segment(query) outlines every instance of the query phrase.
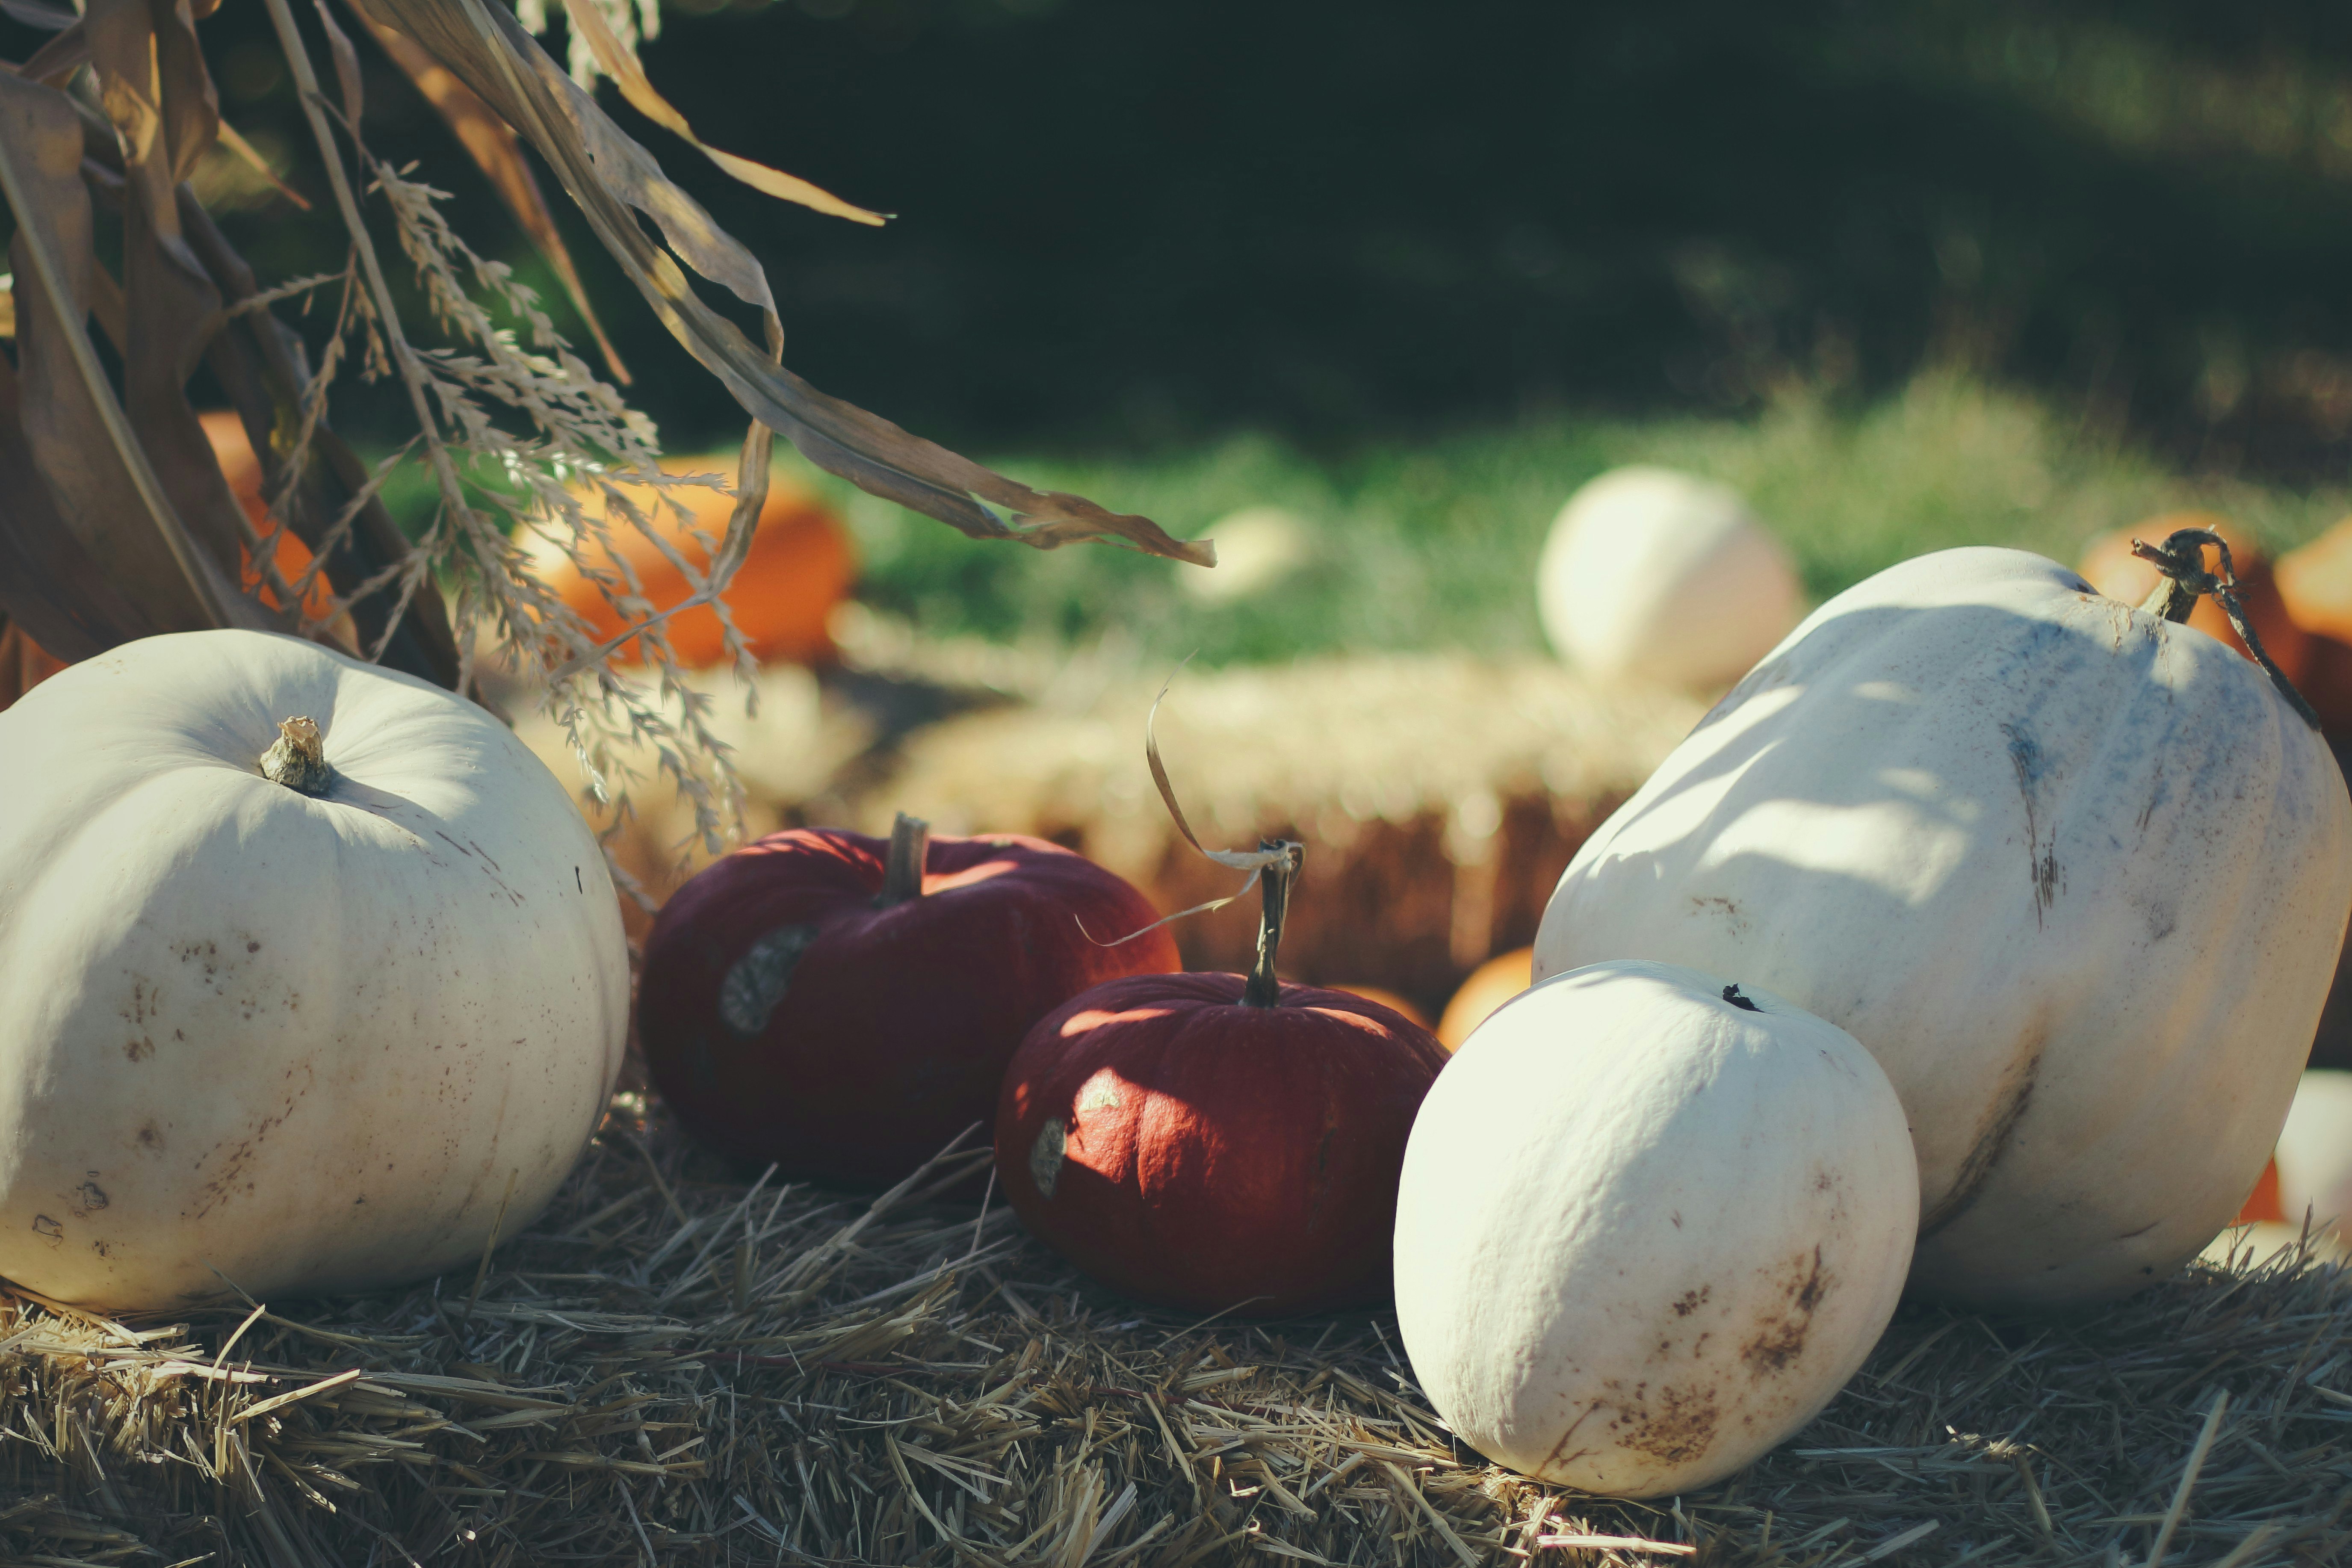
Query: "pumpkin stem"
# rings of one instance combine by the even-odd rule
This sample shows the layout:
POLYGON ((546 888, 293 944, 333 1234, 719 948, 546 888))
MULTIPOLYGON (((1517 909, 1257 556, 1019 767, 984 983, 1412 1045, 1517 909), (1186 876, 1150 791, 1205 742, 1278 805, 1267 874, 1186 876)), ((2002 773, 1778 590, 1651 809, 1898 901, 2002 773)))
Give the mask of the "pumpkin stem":
POLYGON ((2173 531, 2161 545, 2151 545, 2136 539, 2131 543, 2133 554, 2154 564, 2162 575, 2158 585, 2139 608, 2177 625, 2187 622, 2200 595, 2210 595, 2221 605, 2237 634, 2293 710, 2315 731, 2321 728, 2317 715, 2270 658, 2240 601, 2231 552, 2225 542, 2210 529, 2189 528, 2173 531), (2204 571, 2203 545, 2211 544, 2219 551, 2221 570, 2218 575, 2204 571))
POLYGON ((297 716, 279 722, 279 737, 260 758, 258 766, 263 777, 306 795, 321 796, 331 788, 334 774, 323 756, 322 737, 317 724, 307 716, 297 716))
POLYGON ((929 823, 900 812, 895 818, 888 847, 882 890, 875 901, 877 908, 887 908, 920 898, 928 848, 929 823))
POLYGON ((1242 1001, 1244 1005, 1270 1008, 1278 1005, 1280 984, 1276 973, 1276 957, 1290 888, 1303 866, 1303 845, 1295 841, 1260 840, 1260 849, 1285 851, 1282 856, 1261 868, 1262 915, 1256 957, 1244 989, 1242 1001))

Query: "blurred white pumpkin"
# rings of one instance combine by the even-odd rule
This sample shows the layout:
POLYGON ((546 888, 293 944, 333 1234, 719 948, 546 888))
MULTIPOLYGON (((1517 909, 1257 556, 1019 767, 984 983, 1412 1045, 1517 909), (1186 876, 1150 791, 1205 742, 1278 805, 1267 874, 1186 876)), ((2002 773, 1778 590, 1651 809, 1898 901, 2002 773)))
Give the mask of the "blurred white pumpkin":
POLYGON ((1665 964, 1611 961, 1555 976, 1496 1009, 1452 1058, 1421 1107, 1402 1165, 1395 1246, 1397 1321, 1420 1385, 1459 1438, 1488 1458, 1541 1479, 1607 1495, 1657 1497, 1698 1488, 1746 1466, 1810 1420, 1853 1374, 1885 1329, 1902 1290, 1919 1215, 1916 1164, 1902 1107, 1884 1070, 1851 1035, 1762 991, 1665 964))
POLYGON ((2308 1211, 2315 1233, 2342 1233, 2352 1225, 2352 1071, 2316 1069, 2304 1073, 2275 1148, 2279 1204, 2286 1224, 2299 1230, 2308 1211))
POLYGON ((1552 526, 1538 565, 1538 605, 1547 636, 1561 658, 1601 678, 1629 678, 1694 689, 1725 686, 1738 679, 1797 625, 1804 611, 1802 590, 1786 549, 1731 489, 1655 466, 1615 468, 1587 483, 1570 499, 1552 526))
POLYGON ((1276 506, 1254 506, 1222 517, 1206 533, 1215 542, 1216 563, 1211 570, 1185 570, 1176 575, 1181 589, 1191 598, 1203 604, 1230 604, 1255 597, 1280 585, 1307 563, 1313 552, 1311 526, 1297 514, 1276 506))

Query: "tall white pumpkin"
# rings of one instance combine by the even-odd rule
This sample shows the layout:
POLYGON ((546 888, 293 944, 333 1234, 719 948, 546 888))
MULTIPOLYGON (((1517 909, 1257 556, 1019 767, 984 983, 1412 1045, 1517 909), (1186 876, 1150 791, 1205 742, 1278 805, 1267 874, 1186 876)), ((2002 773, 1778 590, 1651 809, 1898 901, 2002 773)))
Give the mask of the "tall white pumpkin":
POLYGON ((1631 465, 1609 471, 1582 486, 1563 507, 1548 537, 1538 568, 1538 605, 1547 637, 1563 658, 1601 678, 1639 679, 1695 689, 1716 689, 1739 678, 1799 621, 1804 611, 1801 584, 1785 549, 1731 489, 1666 468, 1631 465))
POLYGON ((1698 1488, 1744 1467, 1801 1426, 1845 1384, 1879 1339, 1901 1294, 1919 1213, 1915 1162, 1901 1107, 1883 1071, 1849 1035, 1761 990, 1666 965, 1622 961, 1552 977, 1491 1015, 1447 1065, 1419 1111, 1402 1166, 1395 1247, 1397 1321, 1418 1382, 1458 1436, 1486 1456, 1541 1479, 1611 1495, 1655 1496, 1698 1488))
POLYGON ((0 1274, 58 1300, 103 1308, 168 1307, 236 1286, 257 1296, 362 1289, 425 1275, 478 1256, 495 1224, 511 1236, 550 1200, 599 1121, 625 1047, 628 976, 614 895, 596 846, 561 784, 499 723, 447 691, 284 636, 217 630, 142 639, 69 668, 0 716, 0 1274), (263 776, 257 765, 295 717, 314 721, 331 774, 316 796, 263 776))
POLYGON ((2252 664, 2202 633, 2097 595, 2075 573, 2026 552, 1978 547, 1927 555, 1885 571, 1822 606, 1736 689, 1577 854, 1550 900, 1535 946, 1538 978, 1607 957, 1643 957, 1750 977, 1853 1033, 1883 1064, 1906 1107, 1918 1154, 1923 1219, 1914 1287, 1964 1301, 2032 1307, 2115 1297, 2172 1270, 2220 1231, 2255 1183, 2294 1094, 2352 906, 2352 801, 2329 751, 2252 664))

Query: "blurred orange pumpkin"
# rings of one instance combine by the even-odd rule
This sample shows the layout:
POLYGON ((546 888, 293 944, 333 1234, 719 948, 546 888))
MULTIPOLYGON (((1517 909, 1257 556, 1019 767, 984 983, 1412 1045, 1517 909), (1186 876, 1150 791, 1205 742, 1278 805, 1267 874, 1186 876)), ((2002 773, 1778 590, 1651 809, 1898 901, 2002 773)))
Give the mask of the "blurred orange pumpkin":
POLYGON ((67 662, 53 657, 34 641, 21 627, 0 616, 0 710, 4 710, 33 687, 67 668, 67 662))
POLYGON ((2264 1167, 2253 1191, 2245 1201, 2233 1224, 2284 1223, 2286 1217, 2284 1211, 2280 1179, 2275 1156, 2264 1167))
POLYGON ((1529 987, 1532 976, 1532 948, 1522 948, 1490 959, 1471 973, 1450 1000, 1441 1018, 1435 1034, 1448 1051, 1456 1051, 1482 1022, 1499 1006, 1529 987))
POLYGON ((1327 988, 1346 993, 1387 1007, 1424 1030, 1429 1027, 1429 1021, 1422 1010, 1407 998, 1392 991, 1374 985, 1348 984, 1332 985, 1327 988))
POLYGON ((2334 732, 2352 729, 2352 518, 2347 518, 2310 542, 2282 557, 2276 569, 2277 585, 2288 613, 2313 642, 2307 679, 2296 682, 2319 715, 2325 728, 2334 732))
MULTIPOLYGON (((239 416, 234 411, 217 410, 201 414, 200 421, 230 489, 258 532, 268 534, 271 527, 263 496, 263 473, 239 416)), ((290 585, 311 563, 312 552, 292 531, 280 528, 276 533, 273 555, 279 576, 290 585)), ((333 590, 322 574, 303 595, 304 616, 316 622, 332 615, 333 590)), ((240 587, 249 593, 258 588, 260 601, 273 609, 280 605, 274 590, 262 585, 262 574, 248 553, 241 561, 240 587)))
MULTIPOLYGON (((2188 511, 2155 515, 2129 528, 2104 533, 2086 544, 2077 568, 2100 594, 2136 605, 2145 601, 2159 579, 2155 566, 2131 553, 2133 539, 2159 544, 2174 531, 2186 528, 2209 528, 2228 542, 2244 610, 2270 658, 2298 689, 2303 689, 2312 658, 2311 635, 2290 612, 2284 593, 2284 562, 2275 574, 2261 546, 2233 522, 2211 513, 2188 511)), ((2251 657, 2221 606, 2210 597, 2199 600, 2188 624, 2251 657)), ((2208 567, 2218 567, 2218 560, 2209 555, 2208 567)))
MULTIPOLYGON (((830 653, 829 616, 855 581, 856 562, 845 527, 813 494, 782 479, 774 479, 744 562, 724 597, 753 655, 761 660, 811 660, 830 653)), ((700 570, 710 557, 671 503, 684 506, 692 524, 716 540, 723 537, 734 504, 730 496, 705 487, 670 489, 656 508, 650 487, 635 487, 631 497, 663 539, 700 570)), ((535 572, 604 640, 621 634, 625 621, 553 539, 543 535, 526 542, 535 572)), ((657 610, 680 603, 690 593, 685 578, 639 527, 613 507, 606 510, 611 544, 635 572, 646 597, 657 610)), ((698 606, 664 623, 672 649, 689 668, 717 665, 727 660, 718 616, 709 606, 698 606)), ((730 456, 664 460, 665 473, 733 473, 734 458, 730 456)), ((643 662, 641 645, 634 638, 616 656, 625 662, 643 662)), ((594 564, 612 571, 610 553, 594 564)))

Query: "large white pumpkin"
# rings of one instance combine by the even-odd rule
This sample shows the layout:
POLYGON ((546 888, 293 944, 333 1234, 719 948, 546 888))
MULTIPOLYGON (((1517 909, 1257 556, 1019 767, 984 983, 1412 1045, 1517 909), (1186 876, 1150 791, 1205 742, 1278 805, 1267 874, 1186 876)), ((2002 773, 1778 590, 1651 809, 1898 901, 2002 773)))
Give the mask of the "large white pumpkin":
POLYGON ((1634 465, 1613 469, 1587 483, 1571 497, 1552 525, 1537 570, 1538 609, 1548 637, 1563 658, 1604 679, 1633 679, 1694 689, 1716 689, 1738 679, 1803 616, 1802 591, 1786 550, 1731 489, 1669 469, 1634 465))
POLYGON ((1851 1036, 1761 990, 1664 965, 1621 961, 1557 976, 1512 1000, 1484 1023, 1441 1074, 1417 1117, 1402 1169, 1395 1249, 1398 1322, 1419 1384, 1461 1440, 1490 1458, 1538 1479, 1609 1495, 1655 1496, 1696 1489, 1744 1467, 1810 1420, 1853 1374, 1883 1331, 1901 1294, 1919 1215, 1915 1161, 1900 1105, 1884 1073, 1851 1036))
POLYGON ((2220 1231, 2254 1184, 2286 1111, 2329 984, 2352 900, 2352 802, 2327 747, 2283 701, 2259 668, 2207 636, 2095 595, 2075 573, 2023 552, 1979 548, 1933 553, 1884 572, 1822 606, 1727 697, 1581 849, 1559 883, 1535 944, 1538 978, 1607 957, 1644 957, 1751 977, 1853 1033, 1884 1065, 1912 1118, 1924 1213, 1914 1284, 1959 1300, 2029 1307, 2114 1297, 2171 1271, 2220 1231))
POLYGON ((598 1122, 624 1050, 628 975, 614 895, 595 844, 559 782, 502 726, 453 694, 285 636, 216 630, 143 639, 70 668, 0 715, 0 1276, 54 1298, 94 1307, 169 1307, 236 1286, 259 1297, 361 1289, 425 1275, 478 1257, 499 1215, 512 1236, 549 1201, 598 1122), (257 765, 297 716, 315 721, 331 777, 317 798, 262 776, 257 765))

